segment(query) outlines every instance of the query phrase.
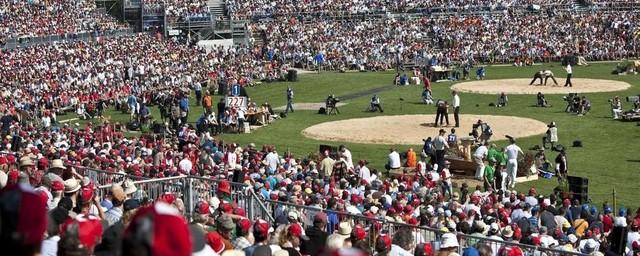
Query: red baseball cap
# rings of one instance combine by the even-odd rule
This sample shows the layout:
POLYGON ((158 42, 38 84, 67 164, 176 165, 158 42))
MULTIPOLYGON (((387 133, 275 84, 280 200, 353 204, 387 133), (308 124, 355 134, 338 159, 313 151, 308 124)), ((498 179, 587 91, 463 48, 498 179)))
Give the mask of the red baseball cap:
POLYGON ((365 229, 361 226, 360 225, 356 225, 353 231, 352 237, 355 238, 356 241, 360 241, 365 239, 366 237, 366 233, 365 229))
POLYGON ((248 232, 250 229, 252 225, 251 221, 248 219, 244 218, 237 222, 237 224, 239 229, 245 232, 248 232))
POLYGON ((272 230, 269 224, 265 221, 261 219, 258 219, 254 224, 253 226, 253 230, 254 234, 258 234, 263 237, 267 237, 269 233, 272 230))
POLYGON ((90 187, 83 187, 81 190, 81 195, 83 202, 91 202, 93 198, 94 194, 94 192, 93 188, 89 186, 90 187))
POLYGON ((60 235, 61 233, 61 239, 65 239, 66 236, 77 236, 70 239, 79 241, 78 247, 89 248, 95 247, 102 237, 103 232, 103 228, 100 219, 91 215, 87 215, 81 214, 73 219, 69 219, 62 225, 60 235))
POLYGON ((230 189, 230 184, 226 181, 220 181, 218 185, 217 192, 223 192, 221 193, 231 194, 230 189))
POLYGON ((201 201, 196 204, 196 212, 199 214, 207 215, 210 214, 210 209, 209 204, 205 201, 201 201))
POLYGON ((303 230, 301 226, 297 223, 293 223, 288 227, 288 231, 291 235, 299 238, 303 240, 309 240, 309 238, 305 235, 303 234, 303 230))
POLYGON ((383 234, 379 236, 376 241, 376 247, 375 245, 376 251, 381 251, 390 250, 391 248, 391 239, 388 235, 384 234, 383 234))
POLYGON ((23 184, 15 184, 11 185, 7 185, 4 189, 0 190, 0 214, 1 222, 7 224, 2 227, 0 239, 12 245, 23 245, 27 246, 34 245, 40 245, 44 237, 47 225, 47 211, 46 206, 39 194, 34 191, 29 185, 23 184))
POLYGON ((164 202, 160 201, 152 205, 144 208, 140 208, 125 231, 123 238, 123 247, 138 248, 150 250, 144 253, 150 255, 191 255, 192 251, 191 234, 185 219, 181 216, 177 209, 164 202))
POLYGON ((239 208, 235 208, 233 211, 234 214, 237 215, 244 217, 246 217, 245 214, 245 212, 243 208, 237 207, 239 208))
POLYGON ((212 249, 218 254, 222 253, 225 249, 225 246, 221 236, 220 236, 218 232, 209 232, 206 236, 207 242, 212 249))
POLYGON ((54 191, 63 191, 64 189, 64 185, 61 181, 57 180, 56 180, 52 182, 51 189, 54 191))
POLYGON ((165 193, 157 200, 164 202, 168 204, 173 204, 175 202, 176 198, 176 196, 169 192, 165 193))

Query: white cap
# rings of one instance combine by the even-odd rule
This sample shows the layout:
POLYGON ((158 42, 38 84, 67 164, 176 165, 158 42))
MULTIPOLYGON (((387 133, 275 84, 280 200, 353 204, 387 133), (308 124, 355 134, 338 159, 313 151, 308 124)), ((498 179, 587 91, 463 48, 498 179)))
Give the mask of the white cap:
POLYGON ((459 244, 456 235, 453 233, 446 233, 442 235, 440 248, 446 248, 459 247, 459 244))

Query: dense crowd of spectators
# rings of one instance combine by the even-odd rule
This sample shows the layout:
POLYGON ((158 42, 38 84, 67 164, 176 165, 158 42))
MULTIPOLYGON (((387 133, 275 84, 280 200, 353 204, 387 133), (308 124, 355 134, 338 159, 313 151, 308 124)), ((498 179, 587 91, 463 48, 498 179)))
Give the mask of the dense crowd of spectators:
POLYGON ((47 1, 42 0, 28 1, 0 0, 0 44, 10 38, 31 37, 49 35, 60 35, 84 32, 105 31, 126 28, 126 24, 119 23, 116 19, 104 13, 96 11, 96 6, 94 1, 51 0, 47 1))
POLYGON ((302 1, 287 1, 281 0, 277 1, 257 0, 246 1, 230 0, 226 0, 226 6, 228 14, 234 19, 250 19, 254 17, 262 17, 281 16, 288 17, 302 15, 326 15, 330 16, 337 15, 343 15, 363 13, 428 13, 436 9, 441 10, 462 10, 466 11, 483 10, 506 10, 512 7, 523 9, 533 4, 542 5, 561 5, 572 4, 574 1, 566 0, 557 1, 539 0, 457 0, 453 1, 435 0, 409 1, 405 0, 401 1, 364 0, 360 1, 342 0, 302 1))
MULTIPOLYGON (((106 254, 140 255, 141 249, 151 254, 188 255, 195 251, 208 255, 313 255, 352 248, 362 255, 454 255, 464 246, 466 255, 524 255, 521 247, 481 240, 485 238, 595 255, 612 254, 611 237, 614 226, 629 226, 625 255, 640 254, 640 209, 634 213, 605 204, 600 207, 564 198, 567 194, 537 191, 534 187, 524 193, 500 186, 470 187, 463 183, 458 193, 452 191, 448 161, 436 166, 426 152, 419 161, 415 150, 407 150, 404 164, 395 148, 389 151, 389 169, 403 165, 417 170, 417 176, 393 178, 381 173, 343 147, 313 159, 280 152, 268 144, 260 148, 251 143, 245 147, 217 140, 208 131, 188 124, 189 96, 193 90, 206 111, 202 118, 237 123, 244 112, 225 107, 223 100, 214 108, 209 93, 228 91, 228 87, 250 85, 260 80, 275 81, 292 65, 310 69, 323 66, 338 70, 385 70, 410 59, 423 58, 435 65, 461 61, 531 58, 536 61, 573 52, 591 59, 619 58, 634 50, 636 13, 560 15, 543 18, 522 16, 426 18, 406 20, 386 18, 375 21, 342 21, 322 20, 305 24, 294 18, 279 18, 250 25, 250 29, 261 36, 264 45, 205 48, 184 45, 145 34, 87 42, 66 42, 0 51, 1 134, 0 177, 1 247, 22 256, 39 252, 45 255, 106 254), (128 180, 120 184, 100 184, 81 174, 82 166, 145 178, 175 177, 189 175, 218 180, 215 197, 195 197, 195 209, 186 209, 181 194, 166 193, 155 202, 128 180), (171 122, 171 131, 160 138, 141 136, 124 138, 124 127, 105 121, 97 125, 60 124, 56 116, 69 108, 85 118, 98 115, 112 105, 138 116, 149 116, 148 104, 158 104, 171 122), (290 203, 298 207, 276 206, 273 213, 276 222, 248 219, 227 181, 243 183, 264 199, 290 203), (354 222, 347 214, 370 218, 368 224, 354 222), (112 185, 108 194, 97 195, 98 185, 112 185), (458 241, 456 234, 474 235, 477 239, 458 241), (431 236, 417 226, 439 231, 440 235, 431 236), (188 227, 184 214, 193 211, 192 224, 188 227), (385 227, 382 221, 398 223, 385 227)), ((38 20, 31 12, 45 10, 45 16, 57 14, 61 7, 77 10, 70 2, 58 1, 44 9, 18 1, 3 5, 1 19, 17 18, 7 14, 20 5, 26 18, 6 23, 5 31, 18 31, 38 20)), ((172 16, 201 15, 202 2, 181 2, 166 9, 172 16)), ((62 15, 60 32, 78 28, 67 20, 88 19, 91 10, 69 17, 62 15)), ((398 2, 392 7, 374 1, 365 2, 366 8, 406 8, 414 3, 398 2)), ((349 5, 353 2, 317 2, 310 9, 349 5)), ((304 3, 293 2, 291 11, 304 11, 304 3)), ((257 2, 249 1, 241 8, 255 8, 257 2)), ((485 176, 498 174, 484 167, 485 176)), ((498 149, 494 156, 504 159, 504 153, 498 149)), ((495 160, 486 166, 504 165, 495 160)), ((266 103, 263 112, 273 113, 266 103)))
POLYGON ((51 122, 41 123, 39 117, 48 116, 55 122, 56 114, 72 110, 83 117, 92 116, 109 106, 114 105, 126 109, 128 98, 132 96, 136 97, 135 103, 147 105, 160 103, 164 96, 172 95, 176 96, 197 86, 209 86, 212 94, 217 87, 229 87, 235 84, 245 86, 261 80, 277 79, 282 71, 281 65, 276 62, 266 65, 254 58, 254 52, 242 47, 206 49, 179 44, 170 40, 164 41, 146 34, 140 34, 135 36, 103 39, 96 42, 67 42, 48 45, 36 45, 17 50, 0 50, 0 74, 4 78, 1 82, 3 98, 2 103, 2 113, 9 113, 25 120, 32 118, 45 128, 50 126, 51 122))
POLYGON ((508 15, 405 19, 383 18, 373 21, 363 21, 357 20, 343 21, 323 19, 311 23, 292 18, 280 18, 269 21, 254 22, 249 28, 255 37, 261 39, 263 46, 261 57, 268 60, 274 59, 302 68, 312 68, 317 64, 335 70, 351 69, 362 70, 382 70, 393 67, 398 63, 427 59, 424 63, 437 63, 449 65, 462 62, 506 63, 520 61, 529 63, 556 60, 568 54, 575 54, 590 60, 610 60, 635 55, 636 47, 635 39, 637 28, 634 24, 638 19, 638 15, 630 12, 611 14, 578 14, 562 13, 542 19, 536 16, 508 15))
MULTIPOLYGON (((18 223, 3 226, 1 243, 4 248, 32 253, 42 250, 43 255, 69 254, 74 253, 139 255, 139 250, 187 255, 204 250, 205 255, 281 255, 283 250, 290 255, 319 255, 336 251, 357 250, 359 255, 458 255, 459 248, 464 248, 465 255, 525 255, 520 244, 594 255, 620 255, 612 251, 613 227, 629 227, 623 255, 638 255, 640 251, 640 209, 634 213, 624 208, 614 209, 609 205, 598 206, 562 198, 563 194, 535 190, 521 191, 461 186, 459 192, 449 191, 451 175, 448 162, 439 168, 408 150, 405 163, 390 163, 390 168, 397 165, 416 166, 417 176, 386 177, 342 146, 335 152, 326 151, 319 159, 300 158, 290 153, 281 153, 273 146, 265 146, 226 144, 205 134, 199 136, 188 129, 171 140, 155 140, 145 137, 125 138, 108 125, 79 127, 62 126, 47 130, 39 130, 27 125, 12 125, 1 149, 18 153, 0 156, 0 209, 3 223, 18 223), (194 210, 186 209, 182 195, 166 192, 153 203, 148 193, 129 181, 112 185, 108 193, 99 196, 96 189, 96 181, 82 175, 81 166, 102 169, 108 172, 155 178, 191 175, 218 180, 214 197, 194 195, 194 210), (293 205, 276 205, 273 211, 274 222, 249 219, 228 181, 242 182, 262 198, 293 205), (348 214, 369 218, 368 222, 355 221, 348 214), (187 226, 184 215, 193 211, 191 226, 187 226), (459 241, 457 234, 472 235, 459 241)), ((392 148, 390 155, 398 153, 392 148)))
POLYGON ((176 19, 185 21, 188 20, 196 21, 201 20, 208 20, 210 16, 210 13, 207 5, 207 1, 201 0, 190 0, 186 1, 176 0, 178 1, 165 2, 165 15, 170 19, 176 19))

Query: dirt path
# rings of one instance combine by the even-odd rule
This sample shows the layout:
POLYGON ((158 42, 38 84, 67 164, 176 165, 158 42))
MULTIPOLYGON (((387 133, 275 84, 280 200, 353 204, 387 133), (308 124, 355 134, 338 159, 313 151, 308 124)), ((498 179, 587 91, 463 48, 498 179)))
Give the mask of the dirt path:
POLYGON ((578 93, 601 92, 620 91, 628 89, 632 86, 625 82, 612 80, 572 78, 573 87, 563 87, 566 78, 555 78, 560 86, 552 86, 553 82, 550 78, 546 86, 528 86, 532 78, 522 78, 520 79, 505 79, 493 80, 471 81, 454 84, 451 89, 463 92, 487 94, 498 94, 504 91, 507 95, 512 94, 536 94, 541 91, 544 94, 559 94, 578 93))
MULTIPOLYGON (((319 110, 320 107, 324 107, 327 105, 324 103, 294 103, 293 106, 294 111, 297 110, 319 110)), ((285 110, 286 106, 281 106, 274 108, 274 110, 281 111, 285 110)), ((346 105, 348 103, 341 103, 343 102, 335 104, 339 107, 346 105)))
MULTIPOLYGON (((432 127, 436 115, 397 115, 395 116, 380 116, 376 117, 351 119, 322 123, 309 127, 302 131, 303 135, 309 138, 321 140, 373 144, 391 144, 422 145, 422 139, 437 136, 439 129, 443 128, 448 132, 453 126, 453 115, 449 115, 451 125, 446 127, 432 127)), ((541 134, 545 133, 547 128, 545 123, 532 119, 519 117, 484 115, 460 115, 461 127, 456 129, 459 137, 466 137, 471 130, 473 124, 480 119, 488 123, 491 127, 494 134, 492 138, 496 140, 504 140, 506 134, 517 138, 541 134)))

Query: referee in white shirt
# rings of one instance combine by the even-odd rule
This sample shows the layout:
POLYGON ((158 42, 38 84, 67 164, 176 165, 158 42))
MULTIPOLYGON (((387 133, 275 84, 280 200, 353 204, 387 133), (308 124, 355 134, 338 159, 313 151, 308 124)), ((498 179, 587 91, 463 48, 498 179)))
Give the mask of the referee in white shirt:
POLYGON ((452 91, 453 99, 454 115, 455 123, 455 127, 459 127, 459 118, 460 102, 460 98, 457 92, 458 91, 452 91))
POLYGON ((567 64, 566 68, 565 69, 567 73, 566 81, 564 87, 568 87, 566 86, 572 87, 571 76, 572 78, 572 69, 571 64, 567 64))

